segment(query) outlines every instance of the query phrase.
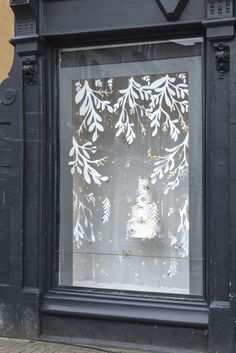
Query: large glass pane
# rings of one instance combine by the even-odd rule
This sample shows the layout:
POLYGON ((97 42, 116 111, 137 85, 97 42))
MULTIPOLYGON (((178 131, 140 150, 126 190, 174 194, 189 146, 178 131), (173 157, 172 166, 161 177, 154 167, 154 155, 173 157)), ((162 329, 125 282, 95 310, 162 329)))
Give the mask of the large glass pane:
POLYGON ((203 295, 202 216, 202 40, 196 38, 156 43, 138 44, 119 47, 97 48, 61 51, 59 72, 60 140, 60 154, 59 173, 60 177, 59 218, 59 285, 126 291, 154 292, 203 295))

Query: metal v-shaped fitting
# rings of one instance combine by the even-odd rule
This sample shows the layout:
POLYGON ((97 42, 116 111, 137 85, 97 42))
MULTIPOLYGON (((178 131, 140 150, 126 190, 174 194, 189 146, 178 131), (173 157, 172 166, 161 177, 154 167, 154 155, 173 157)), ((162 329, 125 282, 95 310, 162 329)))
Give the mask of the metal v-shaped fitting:
POLYGON ((182 13, 188 1, 189 0, 156 0, 160 8, 167 20, 171 21, 178 20, 182 13))

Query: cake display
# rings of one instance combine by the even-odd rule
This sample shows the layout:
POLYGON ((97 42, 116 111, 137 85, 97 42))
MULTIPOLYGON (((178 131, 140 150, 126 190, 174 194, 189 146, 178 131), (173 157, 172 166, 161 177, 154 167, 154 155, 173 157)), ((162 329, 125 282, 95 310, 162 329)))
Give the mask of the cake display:
POLYGON ((153 207, 152 196, 150 190, 148 178, 140 176, 138 180, 138 188, 136 194, 136 202, 132 209, 131 214, 131 218, 127 220, 127 224, 126 228, 127 230, 127 234, 130 238, 151 239, 155 238, 155 237, 159 236, 160 231, 160 227, 158 221, 154 215, 154 211, 153 207))

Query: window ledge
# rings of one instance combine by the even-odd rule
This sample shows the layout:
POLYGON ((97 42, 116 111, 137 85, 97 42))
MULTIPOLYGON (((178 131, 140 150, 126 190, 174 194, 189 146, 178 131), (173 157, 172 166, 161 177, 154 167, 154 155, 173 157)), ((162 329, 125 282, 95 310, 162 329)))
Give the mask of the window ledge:
POLYGON ((206 328, 208 325, 208 308, 205 302, 163 299, 159 300, 151 298, 121 297, 106 294, 100 295, 93 293, 79 293, 57 290, 53 290, 44 296, 42 306, 43 313, 51 315, 76 316, 82 317, 129 321, 153 323, 175 324, 185 326, 190 326, 206 328))

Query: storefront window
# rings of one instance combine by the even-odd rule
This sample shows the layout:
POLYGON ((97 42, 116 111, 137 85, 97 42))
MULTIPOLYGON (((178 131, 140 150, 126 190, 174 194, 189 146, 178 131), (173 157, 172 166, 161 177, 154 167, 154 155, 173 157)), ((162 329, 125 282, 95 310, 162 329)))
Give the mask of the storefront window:
POLYGON ((64 286, 137 292, 202 295, 203 289, 202 158, 202 40, 194 38, 173 41, 101 48, 62 50, 59 54, 59 125, 60 129, 59 186, 59 251, 58 284, 64 286))

